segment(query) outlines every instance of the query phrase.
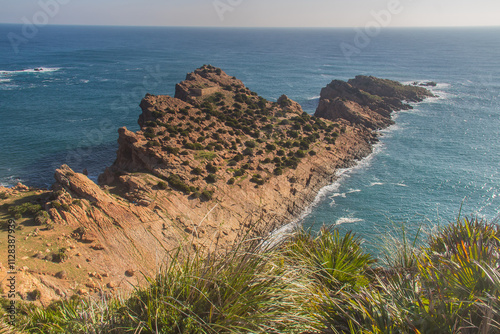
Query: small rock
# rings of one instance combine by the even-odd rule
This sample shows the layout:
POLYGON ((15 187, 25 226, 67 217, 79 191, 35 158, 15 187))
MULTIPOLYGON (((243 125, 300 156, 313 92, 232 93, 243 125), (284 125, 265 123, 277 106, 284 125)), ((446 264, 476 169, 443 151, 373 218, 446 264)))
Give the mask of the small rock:
POLYGON ((76 267, 76 268, 81 269, 82 267, 79 263, 76 267))
POLYGON ((74 256, 80 257, 83 255, 80 253, 78 253, 74 256))
POLYGON ((34 255, 32 256, 35 258, 39 259, 43 259, 44 257, 43 253, 41 252, 39 252, 34 255))
POLYGON ((77 292, 77 294, 82 295, 88 294, 88 290, 86 289, 79 289, 77 292))
POLYGON ((91 289, 95 289, 97 285, 95 285, 97 284, 93 282, 89 282, 85 284, 85 286, 91 289))
POLYGON ((107 288, 112 289, 116 288, 117 286, 118 285, 114 282, 108 282, 106 285, 107 288))
POLYGON ((129 269, 125 271, 125 275, 128 277, 133 277, 135 274, 135 270, 131 269, 129 269))
POLYGON ((63 271, 61 271, 55 274, 55 277, 59 279, 66 279, 67 277, 67 273, 64 269, 63 271))
POLYGON ((46 246, 48 247, 52 247, 52 244, 51 243, 47 243, 46 246))
POLYGON ((92 249, 97 251, 101 250, 105 250, 105 247, 104 246, 100 244, 95 244, 97 245, 93 245, 89 248, 93 248, 92 249))
POLYGON ((17 185, 12 188, 13 190, 24 191, 28 191, 29 189, 30 188, 26 186, 19 182, 18 181, 17 185))
POLYGON ((102 277, 107 277, 105 278, 109 277, 109 274, 108 273, 104 273, 103 272, 102 277))
POLYGON ((63 297, 65 297, 66 294, 60 289, 58 287, 55 291, 56 295, 63 297))

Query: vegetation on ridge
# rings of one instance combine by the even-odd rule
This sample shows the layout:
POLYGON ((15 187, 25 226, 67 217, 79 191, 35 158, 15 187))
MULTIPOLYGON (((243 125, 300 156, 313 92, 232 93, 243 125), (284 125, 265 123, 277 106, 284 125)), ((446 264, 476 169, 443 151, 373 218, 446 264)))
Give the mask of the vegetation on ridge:
POLYGON ((309 231, 298 230, 278 244, 258 239, 243 239, 227 252, 185 254, 182 248, 172 252, 167 266, 155 277, 149 278, 150 285, 136 290, 128 299, 75 299, 57 302, 45 308, 27 304, 21 305, 17 329, 32 333, 459 333, 498 333, 500 329, 500 228, 498 224, 477 219, 460 219, 430 235, 426 243, 419 247, 406 238, 396 242, 398 251, 387 254, 387 265, 383 266, 361 249, 361 240, 350 232, 342 236, 336 229, 323 228, 316 235, 309 231))

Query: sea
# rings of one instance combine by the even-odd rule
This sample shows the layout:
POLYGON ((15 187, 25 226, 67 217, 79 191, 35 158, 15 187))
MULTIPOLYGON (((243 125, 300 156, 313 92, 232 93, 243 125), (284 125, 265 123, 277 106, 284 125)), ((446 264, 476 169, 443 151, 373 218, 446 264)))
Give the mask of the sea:
POLYGON ((0 185, 13 187, 18 181, 34 187, 49 188, 53 183, 54 169, 66 163, 76 171, 86 170, 94 181, 116 158, 118 128, 124 126, 131 130, 138 130, 139 103, 146 93, 174 95, 176 83, 184 80, 187 73, 205 64, 211 64, 242 80, 246 86, 267 99, 274 101, 283 94, 300 103, 306 112, 313 114, 317 106, 321 89, 334 79, 346 80, 359 75, 371 75, 407 83, 433 81, 438 84, 431 88, 436 97, 413 105, 413 109, 396 113, 394 125, 380 132, 380 140, 369 157, 358 162, 355 167, 338 172, 336 182, 322 189, 315 201, 302 216, 300 222, 307 228, 317 229, 325 224, 352 231, 369 243, 402 228, 415 234, 421 228, 442 225, 461 217, 474 217, 498 221, 500 205, 500 28, 385 28, 374 31, 346 28, 209 28, 163 27, 45 26, 28 33, 23 25, 0 25, 0 185))

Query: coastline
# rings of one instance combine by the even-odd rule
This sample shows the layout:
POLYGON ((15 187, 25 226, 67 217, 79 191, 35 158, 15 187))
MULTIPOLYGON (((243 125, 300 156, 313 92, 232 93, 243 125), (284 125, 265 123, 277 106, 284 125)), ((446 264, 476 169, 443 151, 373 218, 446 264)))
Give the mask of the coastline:
MULTIPOLYGON (((116 162, 99 177, 99 185, 67 166, 56 169, 54 190, 42 192, 36 199, 42 208, 35 218, 45 216, 44 224, 49 227, 35 233, 45 236, 40 247, 53 235, 58 244, 69 250, 67 263, 41 266, 36 257, 27 262, 25 273, 36 281, 38 277, 52 277, 36 284, 48 298, 56 299, 79 291, 83 294, 100 291, 97 286, 86 286, 75 290, 59 281, 51 268, 74 266, 89 268, 114 292, 118 281, 139 284, 140 279, 130 272, 141 272, 147 276, 153 275, 171 248, 189 245, 194 251, 209 250, 216 246, 230 245, 246 234, 264 235, 301 217, 319 199, 322 190, 338 181, 342 173, 372 155, 378 136, 375 132, 392 124, 391 111, 412 108, 393 97, 408 89, 394 82, 370 77, 357 77, 352 83, 366 86, 365 90, 376 89, 389 97, 375 96, 347 83, 332 82, 338 89, 325 88, 321 95, 323 118, 306 115, 297 103, 282 95, 277 102, 269 102, 247 89, 242 82, 209 65, 188 74, 185 80, 177 85, 175 97, 147 95, 140 104, 143 112, 139 119, 141 130, 134 133, 122 127, 119 131, 119 147, 116 162), (240 112, 241 105, 246 105, 247 114, 240 112), (60 285, 59 293, 51 288, 60 285), (202 89, 210 89, 205 96, 202 89)), ((71 274, 71 281, 82 282, 81 272, 71 274)))

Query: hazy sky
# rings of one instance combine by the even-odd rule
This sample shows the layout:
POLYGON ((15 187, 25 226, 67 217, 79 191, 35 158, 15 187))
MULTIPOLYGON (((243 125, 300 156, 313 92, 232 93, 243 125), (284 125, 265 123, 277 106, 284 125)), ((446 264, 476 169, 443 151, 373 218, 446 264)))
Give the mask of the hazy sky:
POLYGON ((494 0, 272 0, 0 0, 0 23, 16 23, 35 22, 53 24, 128 25, 177 26, 235 26, 334 27, 366 26, 378 20, 383 26, 485 26, 500 25, 500 0, 494 0))

